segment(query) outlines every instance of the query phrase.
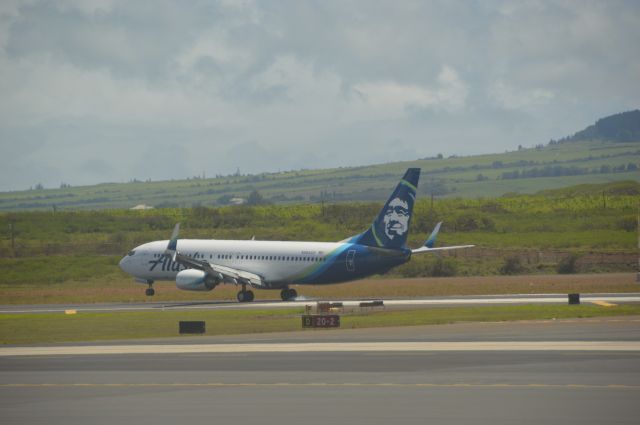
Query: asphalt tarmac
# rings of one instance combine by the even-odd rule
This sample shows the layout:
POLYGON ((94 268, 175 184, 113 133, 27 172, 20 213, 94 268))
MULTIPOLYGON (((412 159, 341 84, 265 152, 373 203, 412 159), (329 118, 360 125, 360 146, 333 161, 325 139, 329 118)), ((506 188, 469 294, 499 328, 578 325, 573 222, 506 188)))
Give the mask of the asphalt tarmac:
MULTIPOLYGON (((173 310, 179 311, 232 309, 234 310, 303 307, 309 305, 315 305, 318 300, 301 297, 293 301, 259 300, 249 303, 240 303, 233 301, 226 301, 162 302, 126 303, 74 304, 0 305, 0 314, 41 313, 63 312, 67 310, 75 310, 79 312, 111 312, 134 311, 173 310)), ((400 308, 431 306, 498 305, 511 304, 568 304, 568 296, 555 294, 517 294, 513 295, 457 296, 399 299, 388 299, 382 300, 387 307, 402 307, 400 308)), ((581 294, 580 299, 582 303, 604 302, 609 303, 630 303, 640 302, 640 293, 616 293, 614 294, 581 294)), ((361 302, 371 300, 351 300, 331 300, 331 302, 342 302, 345 307, 358 307, 361 302)))
MULTIPOLYGON (((447 325, 381 329, 314 331, 288 333, 143 341, 145 345, 237 346, 236 352, 190 352, 167 354, 16 355, 0 357, 0 415, 3 423, 94 424, 134 423, 139 424, 211 423, 230 424, 342 423, 351 424, 463 424, 636 423, 640 409, 640 317, 622 317, 597 319, 447 325), (311 342, 346 346, 356 343, 377 344, 382 348, 360 351, 250 352, 241 348, 250 345, 307 344, 311 342), (383 344, 418 344, 461 342, 476 348, 464 350, 386 351, 383 344), (591 351, 581 347, 608 342, 633 347, 628 351, 591 351), (574 342, 574 350, 552 349, 553 344, 574 342), (550 349, 531 351, 527 347, 546 347, 550 349), (502 343, 517 349, 504 351, 502 343)), ((125 345, 114 341, 112 350, 125 345)))

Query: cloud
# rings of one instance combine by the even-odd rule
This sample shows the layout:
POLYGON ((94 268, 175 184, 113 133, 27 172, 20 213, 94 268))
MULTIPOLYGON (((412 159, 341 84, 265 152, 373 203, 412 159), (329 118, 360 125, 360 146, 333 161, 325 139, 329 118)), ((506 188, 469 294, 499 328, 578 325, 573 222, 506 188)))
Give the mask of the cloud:
POLYGON ((455 70, 448 66, 443 66, 437 77, 435 84, 430 87, 410 84, 401 84, 394 81, 365 82, 354 85, 353 90, 356 98, 373 109, 369 113, 373 114, 378 110, 378 115, 390 118, 398 118, 405 114, 408 109, 427 109, 444 110, 450 112, 457 112, 465 107, 468 90, 467 86, 460 78, 455 70))
POLYGON ((500 107, 510 110, 524 110, 548 104, 553 101, 555 96, 552 91, 541 89, 531 89, 525 90, 510 86, 500 80, 489 87, 489 91, 492 96, 500 107))
POLYGON ((493 152, 538 143, 574 132, 602 116, 638 107, 640 63, 633 40, 640 39, 640 6, 633 2, 606 3, 577 1, 485 2, 480 3, 435 1, 394 3, 269 1, 129 2, 116 0, 6 1, 0 4, 0 158, 0 189, 22 189, 40 181, 53 187, 64 181, 75 185, 138 178, 177 178, 200 174, 232 173, 238 165, 245 172, 361 164, 434 155, 493 152))

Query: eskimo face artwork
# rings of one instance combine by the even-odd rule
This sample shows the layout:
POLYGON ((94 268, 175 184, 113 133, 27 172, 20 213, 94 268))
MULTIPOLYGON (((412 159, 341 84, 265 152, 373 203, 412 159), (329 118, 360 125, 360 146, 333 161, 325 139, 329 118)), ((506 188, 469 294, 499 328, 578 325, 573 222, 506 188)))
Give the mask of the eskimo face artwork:
POLYGON ((390 240, 393 240, 395 236, 403 235, 408 230, 409 220, 409 204, 399 198, 394 198, 388 205, 383 221, 384 221, 384 228, 385 233, 390 240))

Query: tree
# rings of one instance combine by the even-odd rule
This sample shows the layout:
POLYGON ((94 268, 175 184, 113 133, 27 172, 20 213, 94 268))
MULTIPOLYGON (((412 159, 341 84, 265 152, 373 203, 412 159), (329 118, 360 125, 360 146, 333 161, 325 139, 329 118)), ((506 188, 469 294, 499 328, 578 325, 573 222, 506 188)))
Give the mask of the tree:
POLYGON ((262 205, 270 203, 256 190, 253 190, 250 194, 247 200, 247 204, 250 205, 262 205))
POLYGON ((576 254, 570 254, 570 255, 562 259, 558 264, 556 271, 561 274, 572 274, 577 272, 577 265, 576 263, 578 258, 576 254))

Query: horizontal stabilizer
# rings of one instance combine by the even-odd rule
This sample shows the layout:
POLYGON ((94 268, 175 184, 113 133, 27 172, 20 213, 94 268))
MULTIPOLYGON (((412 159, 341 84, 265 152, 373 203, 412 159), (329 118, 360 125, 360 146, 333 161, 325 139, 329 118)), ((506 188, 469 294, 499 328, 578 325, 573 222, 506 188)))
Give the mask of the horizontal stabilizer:
POLYGON ((431 248, 424 246, 417 249, 412 250, 412 254, 420 253, 433 252, 437 252, 439 251, 450 250, 468 248, 474 247, 476 245, 464 245, 460 246, 451 246, 443 247, 431 248))

